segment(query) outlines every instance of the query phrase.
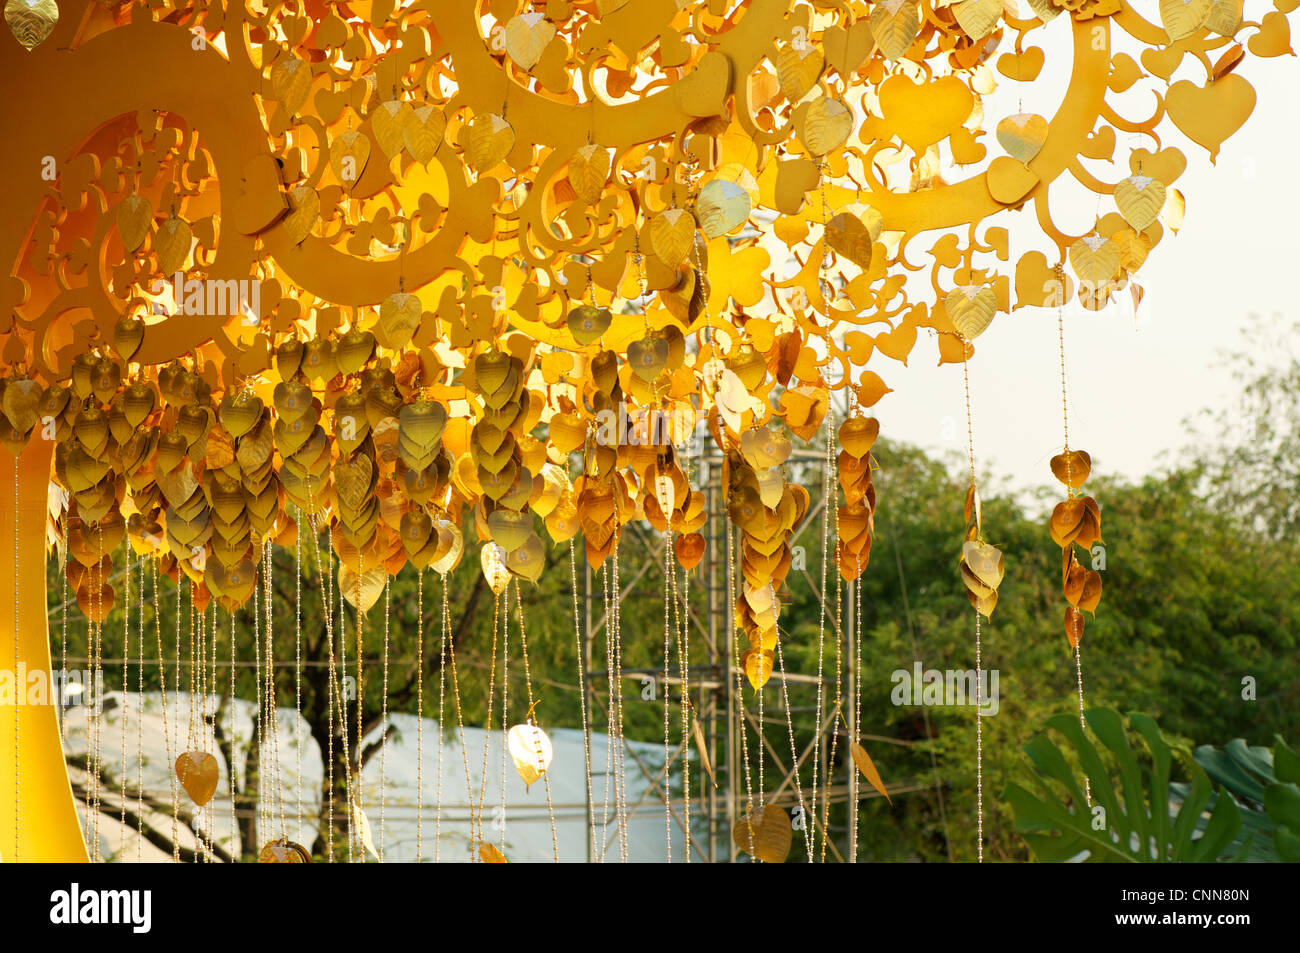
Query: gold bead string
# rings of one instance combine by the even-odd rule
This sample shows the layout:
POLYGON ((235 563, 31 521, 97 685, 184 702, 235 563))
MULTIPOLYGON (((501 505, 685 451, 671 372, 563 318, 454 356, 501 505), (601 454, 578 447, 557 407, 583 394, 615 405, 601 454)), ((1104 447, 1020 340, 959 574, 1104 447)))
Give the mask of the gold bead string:
MULTIPOLYGON (((237 703, 236 686, 236 624, 234 611, 229 611, 228 615, 229 621, 229 642, 230 667, 228 683, 229 698, 228 707, 228 723, 227 732, 229 739, 230 760, 228 778, 230 797, 230 814, 232 837, 232 851, 236 857, 241 854, 242 836, 238 826, 237 797, 237 774, 236 765, 238 760, 236 756, 237 749, 235 725, 237 703)), ((257 846, 253 844, 248 846, 251 852, 257 846)))
MULTIPOLYGON (((690 729, 691 705, 689 695, 689 622, 690 614, 689 591, 689 573, 683 566, 681 589, 677 584, 677 567, 675 547, 666 562, 670 569, 670 581, 674 615, 674 627, 677 633, 678 666, 680 681, 679 715, 681 726, 682 750, 682 781, 686 863, 691 863, 692 843, 691 835, 690 758, 690 729)), ((692 458, 689 437, 684 457, 686 482, 689 487, 693 474, 692 458)))
MULTIPOLYGON (((417 766, 416 801, 416 862, 421 862, 423 858, 423 751, 424 697, 423 693, 424 677, 424 629, 423 622, 424 600, 424 569, 417 566, 417 766)), ((438 726, 440 735, 442 726, 441 722, 442 714, 440 705, 438 726)), ((441 773, 441 762, 439 761, 439 773, 441 773)))
POLYGON ((581 722, 583 737, 585 779, 587 800, 587 817, 589 845, 593 857, 597 856, 595 849, 594 799, 593 792, 592 763, 589 716, 587 702, 587 676, 584 663, 585 654, 580 619, 576 565, 576 552, 574 539, 571 538, 569 550, 571 575, 571 590, 575 635, 575 647, 577 662, 581 722))
POLYGON ((257 851, 268 833, 266 788, 267 784, 267 772, 264 760, 267 749, 266 742, 266 693, 262 655, 261 615, 259 608, 261 593, 260 577, 253 589, 250 602, 250 611, 252 630, 255 712, 254 731, 249 743, 255 746, 257 771, 256 799, 253 804, 255 842, 249 845, 252 850, 257 851))
MULTIPOLYGON (((679 591, 677 579, 677 565, 674 540, 666 550, 665 561, 669 589, 668 600, 672 607, 672 637, 676 644, 680 685, 678 711, 679 716, 682 760, 682 790, 685 861, 691 863, 691 848, 690 747, 689 663, 687 655, 688 637, 685 627, 688 623, 689 604, 680 604, 686 597, 685 581, 689 574, 683 569, 683 586, 679 591)), ((665 679, 665 722, 668 718, 667 682, 665 679)), ((670 795, 670 775, 666 770, 665 775, 666 792, 670 795)), ((667 645, 665 651, 665 667, 667 668, 667 645)), ((689 483, 689 469, 687 479, 689 483)))
POLYGON ((143 724, 145 692, 144 675, 146 652, 145 623, 145 608, 147 604, 145 599, 146 569, 147 557, 142 556, 138 559, 139 579, 139 603, 137 635, 139 654, 139 663, 137 671, 136 761, 137 769, 136 787, 137 853, 136 858, 137 862, 143 862, 144 824, 144 761, 143 724))
MULTIPOLYGON (((88 725, 91 730, 93 753, 91 758, 92 812, 92 824, 95 862, 102 862, 100 838, 100 830, 102 807, 102 781, 103 699, 98 695, 103 682, 102 657, 102 620, 89 624, 90 639, 93 644, 91 666, 92 671, 93 701, 89 711, 88 725)), ((102 534, 97 534, 98 542, 96 567, 92 576, 92 608, 95 619, 101 619, 103 614, 102 588, 104 584, 102 534)))
POLYGON ((382 653, 382 685, 380 751, 380 835, 378 847, 379 863, 384 863, 386 840, 386 788, 387 784, 386 761, 388 726, 389 656, 390 642, 390 622, 391 596, 390 577, 385 573, 383 642, 382 653))
POLYGON ((284 791, 279 736, 278 698, 274 644, 273 599, 273 555, 271 539, 267 539, 263 542, 265 571, 263 575, 265 587, 266 639, 267 699, 271 733, 273 787, 274 805, 278 812, 279 830, 279 841, 287 841, 287 828, 284 805, 284 791))
POLYGON ((122 703, 119 709, 119 722, 121 749, 121 766, 119 778, 120 796, 120 835, 124 847, 127 828, 127 812, 128 792, 126 779, 127 749, 127 696, 129 685, 130 658, 131 588, 131 550, 129 544, 125 549, 124 596, 122 662, 122 703))
MULTIPOLYGON (((602 803, 601 848, 599 856, 602 860, 608 849, 608 831, 610 802, 612 794, 618 804, 612 788, 616 781, 615 745, 617 740, 617 731, 615 715, 615 690, 612 674, 614 670, 613 647, 610 616, 612 600, 609 591, 609 583, 612 573, 608 561, 599 568, 604 612, 604 642, 606 661, 605 665, 608 700, 606 733, 607 737, 602 803)), ((617 825, 617 812, 614 819, 617 825)))
MULTIPOLYGON (((862 575, 861 556, 855 556, 856 576, 854 582, 853 616, 851 623, 854 634, 853 682, 854 696, 854 741, 859 743, 862 732, 861 699, 862 671, 862 575)), ((850 862, 857 863, 859 800, 855 799, 851 809, 850 862)))
MULTIPOLYGON (((836 635, 835 642, 834 710, 829 747, 823 781, 823 827, 821 843, 820 859, 824 864, 830 835, 830 813, 832 766, 835 762, 843 704, 842 689, 843 657, 844 648, 843 593, 837 555, 831 576, 835 586, 835 609, 834 626, 836 635)), ((834 460, 835 490, 831 518, 836 550, 839 546, 838 523, 838 458, 834 460)))
POLYGON ((822 490, 823 520, 821 574, 817 652, 817 674, 814 729, 816 733, 815 738, 810 790, 813 801, 812 815, 809 820, 811 826, 806 846, 809 863, 813 863, 814 842, 817 833, 816 814, 817 810, 818 774, 822 755, 826 748, 822 730, 825 695, 824 651, 827 614, 826 595, 828 579, 828 559, 830 526, 839 501, 830 495, 837 490, 832 481, 836 461, 834 451, 835 435, 834 408, 828 408, 826 419, 827 429, 824 452, 822 490))
MULTIPOLYGON (((19 497, 20 491, 18 467, 18 459, 15 454, 13 465, 13 509, 12 513, 13 529, 13 562, 12 571, 14 592, 13 597, 14 616, 12 633, 13 643, 13 671, 16 678, 19 671, 20 657, 20 601, 19 570, 20 564, 19 497)), ((20 718, 21 706, 16 696, 13 712, 14 796, 13 808, 14 824, 14 862, 19 860, 21 845, 21 768, 20 747, 21 737, 20 718)), ((22 691, 25 686, 15 686, 15 691, 22 691)))
MULTIPOLYGON (((329 633, 331 638, 329 689, 333 696, 344 763, 344 795, 348 805, 346 819, 347 841, 347 857, 349 864, 355 860, 354 797, 346 700, 344 696, 342 679, 347 672, 347 620, 341 583, 334 585, 334 554, 332 522, 326 522, 327 547, 325 558, 329 569, 331 610, 334 603, 333 595, 337 593, 338 612, 336 629, 338 653, 334 653, 334 642, 333 633, 329 633)), ((331 770, 331 792, 333 787, 331 770)))
MULTIPOLYGON (((459 689, 459 683, 454 640, 451 636, 450 617, 448 602, 448 574, 444 574, 442 590, 442 624, 440 653, 450 664, 453 701, 456 713, 457 727, 466 782, 466 803, 470 816, 471 840, 474 836, 474 803, 467 745, 465 735, 464 722, 459 689)), ((439 837, 441 821, 441 792, 442 776, 439 772, 439 837)), ((441 759, 441 722, 440 724, 439 756, 441 759)))
MULTIPOLYGON (((1069 446, 1067 374, 1066 369, 1066 356, 1064 336, 1064 311, 1062 301, 1064 295, 1062 290, 1057 306, 1058 328, 1058 335, 1064 440, 1064 456, 1066 471, 1068 498, 1073 499, 1076 493, 1072 485, 1071 467, 1071 455, 1069 446)), ((1075 640, 1074 649, 1076 668, 1076 687, 1081 729, 1086 730, 1083 681, 1081 657, 1081 638, 1075 640)), ((1091 806, 1090 780, 1086 774, 1084 780, 1085 797, 1087 804, 1091 806)), ((1057 275, 1063 289, 1063 268, 1057 265, 1057 275)), ((1073 550, 1073 542, 1068 545, 1073 550)))
POLYGON ((796 791, 797 801, 805 825, 804 830, 805 848, 810 864, 812 861, 813 843, 810 816, 805 804, 803 789, 798 770, 798 758, 796 742, 792 719, 790 700, 780 636, 779 632, 776 647, 777 662, 779 667, 781 691, 791 755, 792 774, 796 791))
POLYGON ((499 639, 500 603, 494 593, 493 602, 492 635, 490 655, 489 678, 484 733, 483 751, 477 807, 472 810, 473 817, 472 826, 474 842, 481 845, 486 842, 483 836, 483 812, 486 794, 488 765, 495 687, 497 648, 499 639))
MULTIPOLYGON (((982 719, 979 713, 982 705, 981 689, 982 655, 982 630, 981 616, 977 607, 975 611, 976 711, 975 717, 976 729, 977 800, 977 862, 983 863, 983 788, 982 765, 982 719)), ((976 475, 973 430, 972 406, 969 379, 969 357, 962 361, 965 404, 968 434, 968 456, 971 486, 978 500, 978 488, 976 475)), ((982 532, 977 515, 977 533, 982 537, 982 532)))
POLYGON ((727 620, 732 646, 732 655, 735 666, 737 722, 740 733, 743 769, 746 791, 746 816, 751 844, 756 837, 752 824, 754 808, 754 797, 748 739, 748 730, 745 724, 745 707, 743 694, 744 666, 741 657, 739 638, 739 629, 734 616, 736 610, 735 549, 733 527, 728 523, 726 527, 727 538, 726 557, 728 603, 727 620))
MULTIPOLYGON (((61 584, 61 608, 62 620, 60 644, 61 660, 61 672, 68 673, 67 647, 68 637, 68 615, 69 601, 68 594, 67 561, 69 557, 69 539, 68 512, 66 502, 60 514, 61 529, 63 544, 63 570, 60 574, 61 584)), ((66 710, 61 698, 59 708, 59 723, 60 739, 66 748, 66 710)), ((15 608, 19 602, 15 598, 15 608)))
MULTIPOLYGON (((523 660, 529 717, 525 720, 531 723, 531 715, 537 703, 533 693, 522 602, 519 580, 515 579, 515 588, 520 634, 521 651, 523 660)), ((549 770, 544 770, 542 777, 552 838, 554 862, 559 863, 558 836, 549 780, 549 770)), ((540 739, 534 736, 535 752, 540 764, 542 759, 542 751, 540 739)))
MULTIPOLYGON (((345 796, 347 805, 346 822, 348 863, 355 863, 356 845, 356 808, 358 803, 355 792, 349 738, 349 714, 346 699, 343 692, 343 680, 347 675, 347 655, 348 635, 345 599, 341 579, 336 587, 338 611, 338 664, 336 696, 344 763, 345 796)), ((332 523, 328 527, 331 573, 333 573, 332 523)))
MULTIPOLYGON (((358 823, 364 816, 364 784, 362 776, 363 738, 363 707, 364 697, 363 674, 364 647, 363 643, 366 613, 361 606, 361 575, 364 568, 364 559, 359 556, 354 591, 355 598, 356 670, 355 704, 355 743, 357 755, 353 791, 354 810, 350 811, 349 818, 355 816, 358 823)), ((358 841, 357 850, 362 863, 366 862, 363 846, 360 842, 361 833, 360 826, 357 822, 355 834, 358 841)))
MULTIPOLYGON (((179 804, 177 788, 178 781, 174 768, 175 760, 173 756, 172 732, 169 726, 166 671, 167 666, 163 663, 164 655, 161 628, 161 601, 159 591, 159 576, 157 558, 151 558, 150 563, 151 568, 154 612, 155 634, 159 674, 164 743, 167 761, 171 799, 173 862, 180 862, 178 824, 179 804)), ((179 659, 177 659, 176 678, 176 693, 179 694, 179 659)), ((177 594, 179 610, 179 588, 177 594)))
POLYGON ((326 802, 323 806, 326 812, 326 831, 324 837, 327 863, 334 863, 334 815, 336 803, 334 776, 335 759, 334 750, 336 700, 342 696, 336 692, 337 670, 335 652, 335 638, 333 622, 333 599, 332 530, 329 535, 329 550, 322 556, 320 544, 320 531, 312 498, 312 485, 309 479, 307 483, 308 501, 307 521, 312 531, 312 545, 318 574, 327 641, 327 684, 326 701, 327 723, 327 749, 324 773, 327 787, 326 802))
POLYGON ((510 727, 509 710, 509 604, 510 582, 507 578, 507 583, 500 597, 501 605, 502 638, 501 657, 501 733, 500 756, 500 806, 502 823, 498 826, 499 846, 504 854, 506 844, 505 839, 505 824, 507 808, 507 798, 506 794, 508 733, 510 727))
MULTIPOLYGON (((668 688, 670 673, 671 644, 670 639, 670 590, 669 573, 671 569, 674 545, 672 531, 670 526, 664 531, 663 624, 663 749, 665 770, 663 788, 666 862, 672 863, 671 811, 670 742, 670 709, 668 688)), ((672 514, 666 514, 670 520, 672 514)))
POLYGON ((627 800, 625 715, 623 701, 623 649, 621 635, 621 622, 622 594, 620 564, 621 536, 621 525, 616 503, 611 592, 613 599, 613 623, 615 674, 618 701, 617 710, 617 728, 618 744, 616 750, 617 783, 615 790, 621 862, 626 864, 630 858, 629 835, 629 816, 627 800))
POLYGON ((296 506, 295 548, 294 557, 295 591, 294 619, 295 623, 294 648, 295 655, 294 672, 295 708, 294 730, 295 734, 295 777, 296 781, 295 812, 295 839, 300 839, 305 807, 302 768, 303 739, 300 734, 303 721, 302 714, 302 572, 301 568, 303 516, 301 508, 296 506))

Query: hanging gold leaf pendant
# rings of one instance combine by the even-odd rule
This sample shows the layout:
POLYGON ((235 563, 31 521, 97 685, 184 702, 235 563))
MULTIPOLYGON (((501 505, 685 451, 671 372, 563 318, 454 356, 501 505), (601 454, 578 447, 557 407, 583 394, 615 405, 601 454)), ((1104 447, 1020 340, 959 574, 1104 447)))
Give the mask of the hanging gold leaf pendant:
POLYGON ((47 39, 53 31, 59 19, 59 12, 54 0, 8 0, 5 7, 5 19, 20 44, 30 51, 47 39))

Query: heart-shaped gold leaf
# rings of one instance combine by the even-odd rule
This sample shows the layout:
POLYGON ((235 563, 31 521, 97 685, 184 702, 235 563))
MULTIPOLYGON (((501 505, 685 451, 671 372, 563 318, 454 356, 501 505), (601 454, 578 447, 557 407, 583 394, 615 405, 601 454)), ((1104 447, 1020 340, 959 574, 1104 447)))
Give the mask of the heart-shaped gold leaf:
POLYGON ((530 71, 539 61, 547 45, 554 39, 556 32, 555 25, 544 18, 542 12, 532 11, 513 16, 506 24, 504 31, 504 44, 507 53, 513 61, 525 71, 530 71))
POLYGON ((812 156, 823 156, 837 149, 847 141, 853 127, 853 116, 851 110, 842 102, 827 96, 823 96, 814 100, 802 114, 802 119, 798 129, 799 137, 812 156))
POLYGON ((192 231, 190 225, 183 219, 173 216, 163 222, 158 229, 155 244, 158 271, 165 275, 170 275, 180 270, 190 253, 192 242, 192 231))
POLYGON ((1040 115, 1031 113, 1017 113, 1004 118, 997 124, 996 135, 998 141, 1010 156, 1024 163, 1031 161, 1041 150, 1046 141, 1049 131, 1047 120, 1040 115))
POLYGON ((276 62, 272 68, 270 76, 273 94, 291 115, 297 114, 305 104, 312 84, 312 72, 309 64, 294 57, 283 57, 276 62))
POLYGON ((1116 205, 1122 216, 1136 231, 1141 232, 1156 221, 1165 204, 1167 192, 1165 184, 1150 176, 1142 175, 1135 175, 1116 182, 1114 193, 1116 205))
POLYGON ((571 334, 578 343, 585 346, 592 344, 599 340, 611 324, 612 316, 608 308, 601 308, 591 305, 581 305, 569 311, 566 322, 571 334))
POLYGON ((434 156, 443 139, 446 127, 446 120, 442 111, 434 105, 422 105, 404 114, 403 136, 406 149, 417 162, 426 165, 434 156))
POLYGON ((1091 463, 1090 456, 1086 451, 1070 450, 1052 457, 1050 463, 1051 471, 1057 479, 1068 487, 1076 489, 1083 485, 1090 474, 1091 463))
POLYGON ((360 178, 370 156, 371 146, 369 137, 356 130, 350 130, 335 137, 330 146, 330 165, 339 183, 348 191, 354 189, 360 178))
POLYGON ((175 772, 182 786, 195 804, 199 806, 206 805, 214 796, 220 776, 219 763, 213 755, 203 751, 187 751, 180 754, 175 763, 175 772))
POLYGON ((733 826, 733 840, 739 849, 750 856, 767 863, 782 863, 787 859, 793 838, 792 824, 788 814, 776 805, 767 805, 739 818, 733 826))
POLYGON ((129 253, 138 249, 148 234, 153 222, 153 210, 149 201, 140 195, 131 195, 122 200, 117 211, 117 223, 124 250, 129 253))
POLYGON ((6 21, 15 37, 23 47, 30 51, 47 39, 54 29, 59 18, 58 8, 54 0, 8 0, 5 7, 5 15, 6 21))
POLYGON ((391 159, 401 152, 404 144, 406 127, 409 119, 407 114, 412 110, 411 104, 401 100, 390 100, 380 104, 370 115, 371 129, 376 142, 387 158, 391 159))
POLYGON ((636 376, 648 382, 653 381, 663 370, 667 362, 669 350, 668 341, 659 337, 648 337, 630 343, 627 347, 628 362, 636 376))
POLYGON ((916 0, 880 0, 871 7, 869 25, 873 38, 887 59, 892 61, 901 59, 918 36, 920 25, 919 9, 916 0))
POLYGON ((674 268, 682 262, 691 251, 695 237, 695 219, 682 209, 671 208, 649 219, 648 228, 648 236, 655 257, 670 268, 674 268))
POLYGON ((870 268, 872 253, 872 236, 866 225, 854 214, 846 212, 840 212, 832 217, 825 225, 825 236, 827 245, 838 254, 852 261, 865 271, 870 268))
POLYGON ((281 219, 286 234, 292 244, 298 245, 310 235, 319 217, 320 202, 318 192, 306 183, 295 186, 288 193, 289 212, 281 219))
POLYGON ((389 347, 397 349, 404 348, 410 341, 419 326, 422 310, 419 298, 415 295, 402 292, 389 294, 380 305, 379 314, 379 327, 389 347))
POLYGON ((607 149, 596 144, 588 144, 579 148, 570 158, 568 164, 568 179, 576 195, 588 205, 594 205, 599 202, 608 179, 610 168, 610 155, 607 149))
POLYGON ((988 286, 966 286, 954 288, 945 298, 945 310, 952 324, 966 340, 973 340, 986 330, 996 313, 998 305, 996 292, 988 286))
POLYGON ((1069 247, 1069 257, 1070 263, 1076 274, 1083 281, 1098 283, 1108 281, 1117 275, 1120 263, 1120 250, 1117 244, 1108 238, 1093 234, 1079 238, 1069 247))
POLYGON ((703 186, 696 200, 695 213, 705 237, 712 239, 728 233, 741 226, 747 221, 752 205, 748 192, 737 183, 724 179, 714 179, 703 186))
POLYGON ((813 89, 821 75, 825 64, 823 54, 819 47, 811 43, 804 43, 800 49, 792 44, 781 48, 777 54, 775 62, 777 78, 782 91, 791 103, 797 103, 809 92, 813 89))
POLYGON ((512 126, 501 116, 494 113, 480 113, 462 130, 460 144, 465 154, 466 161, 478 174, 486 174, 500 164, 515 145, 516 135, 512 126))

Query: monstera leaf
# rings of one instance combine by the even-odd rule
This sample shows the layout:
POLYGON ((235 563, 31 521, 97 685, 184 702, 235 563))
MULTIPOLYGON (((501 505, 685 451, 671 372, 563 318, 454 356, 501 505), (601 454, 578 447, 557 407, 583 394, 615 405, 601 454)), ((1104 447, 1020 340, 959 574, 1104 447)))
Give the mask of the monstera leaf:
POLYGON ((1170 747, 1153 719, 1140 713, 1129 714, 1127 728, 1141 737, 1145 751, 1133 750, 1123 717, 1111 709, 1093 708, 1085 716, 1092 739, 1082 729, 1077 718, 1063 714, 1048 720, 1046 727, 1063 737, 1090 783, 1091 808, 1081 782, 1062 749, 1046 735, 1038 736, 1024 748, 1032 765, 1030 776, 1035 792, 1012 782, 1005 793, 1015 813, 1015 823, 1038 860, 1046 861, 1141 862, 1243 860, 1242 851, 1224 857, 1242 828, 1241 812, 1231 797, 1219 796, 1205 770, 1184 750, 1170 747), (1188 778, 1185 793, 1176 809, 1171 804, 1170 769, 1176 758, 1188 778))
MULTIPOLYGON (((1249 745, 1242 739, 1231 740, 1221 749, 1206 744, 1196 748, 1195 760, 1241 809, 1243 829, 1233 847, 1254 862, 1300 861, 1300 767, 1300 755, 1293 751, 1280 736, 1276 736, 1274 749, 1249 745)), ((1185 785, 1172 785, 1175 797, 1183 797, 1185 785)))

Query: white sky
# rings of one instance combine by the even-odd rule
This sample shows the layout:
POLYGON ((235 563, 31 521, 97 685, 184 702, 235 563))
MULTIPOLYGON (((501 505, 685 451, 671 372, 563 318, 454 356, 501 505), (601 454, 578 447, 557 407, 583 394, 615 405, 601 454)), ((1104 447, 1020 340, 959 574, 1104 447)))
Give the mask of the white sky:
MULTIPOLYGON (((1177 145, 1187 157, 1188 167, 1176 184, 1188 200, 1185 223, 1176 235, 1166 234, 1137 275, 1146 292, 1137 327, 1126 290, 1108 310, 1097 313, 1067 307, 1065 322, 1071 446, 1091 452, 1095 472, 1137 478, 1159 469, 1159 455, 1188 446, 1183 420, 1234 398, 1229 374, 1220 364, 1220 352, 1238 347, 1251 313, 1300 317, 1291 306, 1291 278, 1300 268, 1294 230, 1300 218, 1300 191, 1293 180, 1300 144, 1300 61, 1290 56, 1264 60, 1250 55, 1237 71, 1258 91, 1256 108, 1244 127, 1224 144, 1214 166, 1203 148, 1185 139, 1166 117, 1160 129, 1165 144, 1177 145)), ((1056 312, 1027 307, 1012 314, 1000 314, 978 341, 970 366, 976 453, 981 477, 1022 489, 1052 482, 1047 460, 1063 445, 1056 312)), ((935 451, 965 452, 966 434, 961 366, 936 367, 937 351, 929 336, 922 334, 905 370, 879 354, 870 363, 895 390, 873 408, 884 433, 935 451)), ((993 223, 1010 227, 1012 250, 1041 246, 1036 225, 1027 213, 1010 213, 993 223)), ((1025 96, 1024 109, 1052 115, 1058 97, 1046 74, 1025 96)), ((1121 100, 1121 113, 1134 118, 1148 115, 1153 100, 1147 91, 1145 101, 1121 100)), ((1010 111, 999 88, 997 104, 986 98, 986 129, 1010 111)), ((1188 60, 1173 78, 1204 82, 1204 69, 1188 60)), ((1129 146, 1151 144, 1121 133, 1115 156, 1126 164, 1129 146)), ((1088 222, 1056 220, 1068 231, 1087 229, 1095 210, 1095 196, 1085 211, 1088 222)), ((1055 22, 1040 41, 1058 50, 1064 38, 1055 22)), ((1090 171, 1112 181, 1123 175, 1089 162, 1090 171)), ((1114 210, 1108 199, 1102 213, 1114 210)))

